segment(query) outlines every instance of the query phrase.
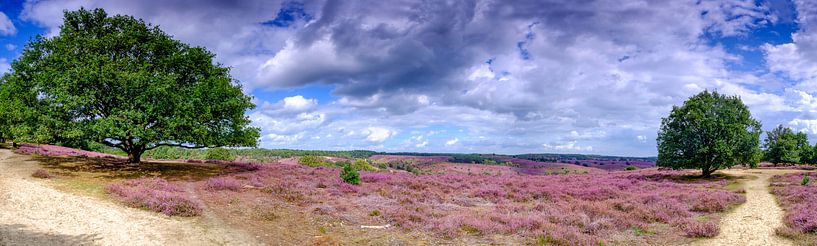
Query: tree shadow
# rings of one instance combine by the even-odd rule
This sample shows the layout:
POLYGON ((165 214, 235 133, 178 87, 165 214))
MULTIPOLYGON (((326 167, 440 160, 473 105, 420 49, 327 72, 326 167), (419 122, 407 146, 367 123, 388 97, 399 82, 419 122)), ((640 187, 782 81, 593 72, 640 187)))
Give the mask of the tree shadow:
POLYGON ((207 179, 207 178, 228 173, 234 171, 224 165, 208 163, 194 163, 159 161, 145 161, 139 164, 133 164, 123 161, 110 158, 70 157, 61 157, 37 155, 32 155, 32 160, 40 162, 43 167, 54 170, 58 170, 60 175, 71 176, 78 172, 84 172, 98 174, 99 177, 113 179, 129 179, 148 176, 159 177, 169 180, 197 181, 207 179))
POLYGON ((95 245, 95 242, 101 239, 98 235, 94 234, 70 235, 37 232, 27 229, 26 226, 17 224, 0 224, 0 245, 83 245, 95 245))

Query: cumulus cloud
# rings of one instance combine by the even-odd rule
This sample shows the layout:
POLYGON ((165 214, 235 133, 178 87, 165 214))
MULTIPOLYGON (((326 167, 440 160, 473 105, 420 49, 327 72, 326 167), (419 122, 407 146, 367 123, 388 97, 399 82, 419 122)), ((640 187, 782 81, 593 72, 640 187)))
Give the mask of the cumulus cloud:
POLYGON ((13 23, 9 17, 4 13, 0 11, 0 35, 4 36, 8 36, 16 34, 17 31, 13 23))
POLYGON ((300 95, 285 97, 280 101, 274 104, 265 103, 261 106, 265 110, 269 110, 282 113, 297 113, 307 111, 312 109, 316 107, 318 103, 316 99, 307 99, 300 95))
POLYGON ((216 60, 230 67, 249 92, 289 90, 317 84, 330 86, 332 101, 322 101, 298 95, 275 99, 263 98, 258 109, 248 115, 262 130, 263 140, 305 148, 420 148, 443 146, 456 139, 450 148, 456 151, 499 152, 512 153, 548 150, 568 152, 593 151, 597 153, 647 155, 656 153, 643 143, 652 143, 661 119, 673 106, 704 89, 739 95, 760 119, 808 119, 799 94, 765 87, 772 75, 731 70, 727 64, 740 59, 710 39, 747 36, 755 28, 796 16, 803 27, 791 44, 761 46, 772 73, 783 73, 799 82, 796 89, 807 94, 817 92, 816 35, 809 34, 814 12, 805 1, 796 1, 798 15, 772 9, 773 4, 746 0, 710 1, 558 1, 546 3, 531 0, 417 1, 308 1, 301 4, 276 1, 159 1, 92 0, 38 1, 27 1, 20 17, 48 28, 50 36, 56 33, 63 9, 103 7, 111 13, 132 15, 161 26, 164 31, 185 42, 206 47, 217 54, 216 60), (438 128, 462 130, 456 137, 447 132, 438 138, 411 139, 411 131, 428 131, 438 128), (800 116, 783 115, 779 112, 800 112, 800 116))
POLYGON ((557 144, 543 144, 544 149, 550 151, 555 151, 559 152, 564 151, 592 151, 594 147, 590 146, 582 146, 577 144, 577 141, 569 141, 569 142, 557 144))
POLYGON ((396 133, 393 131, 385 128, 379 127, 368 127, 364 132, 364 134, 368 136, 365 138, 369 141, 374 142, 382 142, 386 140, 390 137, 394 135, 396 133))
POLYGON ((451 146, 456 145, 459 141, 459 139, 457 138, 456 138, 446 141, 445 145, 447 146, 451 146))

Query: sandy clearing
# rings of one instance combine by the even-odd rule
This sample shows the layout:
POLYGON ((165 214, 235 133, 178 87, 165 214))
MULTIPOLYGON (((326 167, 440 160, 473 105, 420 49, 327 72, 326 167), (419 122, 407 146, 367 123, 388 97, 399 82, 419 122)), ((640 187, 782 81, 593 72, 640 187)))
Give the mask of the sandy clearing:
POLYGON ((774 245, 778 246, 793 245, 790 241, 775 235, 775 229, 783 225, 784 212, 770 192, 770 178, 775 175, 798 171, 796 170, 749 169, 751 170, 725 170, 721 172, 731 175, 740 176, 747 176, 751 178, 745 182, 743 187, 746 191, 746 202, 723 217, 720 224, 721 232, 717 237, 705 240, 697 241, 695 245, 740 245, 744 246, 765 245, 774 245))
POLYGON ((47 185, 49 181, 37 180, 30 177, 31 171, 37 167, 37 163, 26 156, 15 154, 8 150, 0 149, 0 245, 259 245, 257 241, 246 233, 217 225, 217 221, 205 214, 204 218, 185 218, 169 217, 156 213, 130 208, 108 201, 61 192, 47 185))

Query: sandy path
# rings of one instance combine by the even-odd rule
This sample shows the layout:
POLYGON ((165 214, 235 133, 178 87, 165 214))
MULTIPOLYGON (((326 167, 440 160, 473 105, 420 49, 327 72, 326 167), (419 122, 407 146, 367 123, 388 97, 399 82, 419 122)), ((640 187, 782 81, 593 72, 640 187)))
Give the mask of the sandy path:
POLYGON ((737 208, 723 217, 720 224, 721 232, 717 237, 711 239, 698 241, 695 245, 740 245, 744 246, 757 245, 793 245, 793 243, 775 235, 775 229, 782 226, 784 213, 769 190, 770 178, 774 175, 797 171, 793 170, 756 170, 727 170, 721 172, 737 176, 748 176, 752 180, 747 180, 744 184, 747 202, 737 208))
POLYGON ((169 217, 155 213, 126 207, 107 201, 62 192, 49 187, 46 182, 30 178, 31 170, 36 168, 37 162, 28 161, 28 157, 14 154, 8 150, 0 149, 0 245, 253 245, 258 244, 253 238, 245 233, 214 224, 212 218, 185 218, 169 217))

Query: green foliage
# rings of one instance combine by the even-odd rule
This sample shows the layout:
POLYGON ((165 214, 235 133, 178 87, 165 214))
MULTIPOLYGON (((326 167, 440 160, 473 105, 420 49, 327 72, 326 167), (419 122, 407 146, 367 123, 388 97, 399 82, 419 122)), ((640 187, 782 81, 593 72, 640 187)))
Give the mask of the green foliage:
POLYGON ((249 96, 242 93, 241 86, 230 76, 230 69, 214 62, 212 53, 201 47, 193 47, 175 40, 158 28, 133 17, 120 15, 110 16, 102 9, 88 10, 66 11, 59 35, 52 37, 37 37, 27 44, 20 57, 11 64, 12 70, 4 76, 0 88, 0 118, 4 119, 0 130, 16 141, 81 146, 91 141, 120 149, 129 154, 131 162, 138 162, 145 151, 164 146, 191 147, 256 146, 260 129, 250 127, 245 111, 254 107, 249 96))
POLYGON ((232 161, 236 159, 235 155, 229 150, 222 148, 211 148, 206 150, 206 159, 209 160, 215 160, 232 161))
POLYGON ((399 170, 403 170, 409 172, 413 174, 418 175, 422 174, 421 170, 415 166, 415 164, 410 161, 406 160, 394 160, 396 161, 391 161, 384 163, 380 163, 379 166, 384 169, 387 168, 391 168, 399 170))
POLYGON ((345 182, 351 184, 355 185, 359 185, 360 183, 360 178, 358 170, 354 168, 351 164, 347 164, 343 166, 343 169, 340 174, 341 179, 345 182))
POLYGON ((375 171, 378 169, 373 166, 365 159, 355 159, 351 164, 355 169, 363 171, 375 171))
POLYGON ((712 92, 704 91, 690 98, 680 107, 674 106, 669 116, 663 119, 657 138, 658 150, 657 166, 669 167, 677 169, 688 168, 694 168, 701 169, 703 176, 707 177, 716 170, 740 164, 756 165, 760 158, 759 137, 761 130, 761 125, 757 120, 753 119, 748 109, 738 96, 727 96, 712 92))
POLYGON ((808 174, 806 173, 803 178, 801 182, 802 187, 803 186, 807 186, 810 182, 810 178, 808 174))
POLYGON ((625 170, 628 171, 637 170, 637 167, 633 166, 634 165, 630 165, 626 167, 625 170))
POLYGON ((764 160, 768 161, 774 164, 785 163, 800 163, 801 159, 800 151, 803 149, 803 142, 806 142, 805 146, 808 146, 805 138, 805 134, 796 134, 789 128, 778 125, 774 130, 769 131, 763 145, 764 151, 764 160))
POLYGON ((299 164, 311 167, 334 167, 335 165, 330 162, 327 161, 324 157, 318 156, 306 155, 308 156, 303 156, 299 158, 299 164))

